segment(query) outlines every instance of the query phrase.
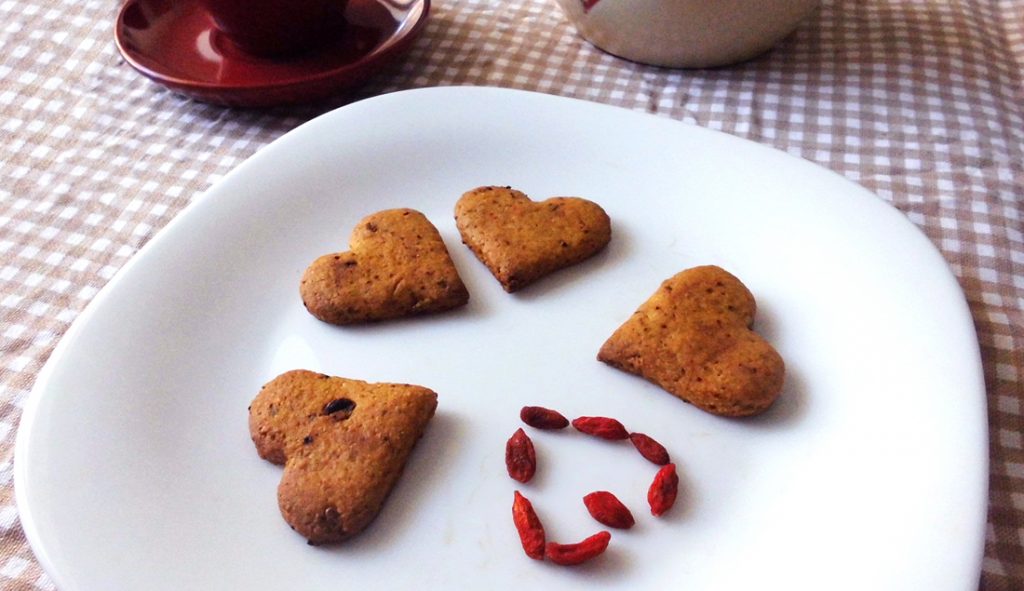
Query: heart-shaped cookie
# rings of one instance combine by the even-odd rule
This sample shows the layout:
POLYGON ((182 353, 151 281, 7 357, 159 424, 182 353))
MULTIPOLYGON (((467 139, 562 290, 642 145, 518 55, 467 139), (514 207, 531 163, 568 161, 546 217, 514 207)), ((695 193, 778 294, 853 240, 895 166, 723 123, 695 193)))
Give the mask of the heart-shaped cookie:
POLYGON ((467 304, 469 296, 438 231, 422 213, 411 209, 391 209, 372 214, 359 222, 350 236, 350 251, 322 256, 307 268, 301 280, 300 291, 303 303, 309 312, 322 321, 342 325, 447 310, 467 304))
POLYGON ((594 255, 607 245, 611 237, 610 219, 602 208, 593 202, 576 197, 557 197, 536 203, 522 192, 506 187, 486 186, 466 192, 456 204, 455 219, 463 241, 487 267, 507 292, 511 293, 557 270, 580 262, 594 255))
POLYGON ((278 490, 279 507, 286 522, 312 544, 341 541, 362 531, 374 519, 402 472, 407 459, 436 409, 437 395, 427 388, 402 384, 370 383, 299 370, 281 374, 263 387, 250 406, 249 424, 251 436, 261 458, 285 466, 278 490))
POLYGON ((756 307, 753 295, 736 277, 716 266, 702 266, 683 271, 663 282, 657 291, 604 343, 598 355, 599 360, 624 371, 644 377, 681 399, 714 414, 729 416, 748 416, 764 411, 775 401, 781 391, 785 372, 783 359, 771 345, 751 330, 756 307))

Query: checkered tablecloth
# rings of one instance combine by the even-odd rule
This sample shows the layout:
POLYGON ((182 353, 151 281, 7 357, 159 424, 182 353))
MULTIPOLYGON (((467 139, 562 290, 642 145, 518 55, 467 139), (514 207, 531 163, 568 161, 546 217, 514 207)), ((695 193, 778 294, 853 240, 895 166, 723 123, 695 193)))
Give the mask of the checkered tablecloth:
POLYGON ((506 86, 580 98, 645 111, 749 138, 821 164, 867 187, 905 213, 940 248, 966 293, 977 328, 984 364, 989 409, 991 472, 988 523, 981 589, 1024 589, 1024 221, 1024 3, 1019 0, 830 0, 773 52, 743 65, 713 70, 673 71, 634 64, 605 55, 578 38, 552 0, 435 0, 429 24, 409 54, 356 91, 312 105, 256 111, 232 110, 197 103, 173 94, 137 74, 119 57, 111 37, 118 0, 0 0, 0 588, 15 590, 55 588, 34 559, 19 523, 11 478, 17 422, 37 374, 74 318, 124 263, 191 200, 257 150, 305 120, 356 99, 400 89, 438 85, 506 86))

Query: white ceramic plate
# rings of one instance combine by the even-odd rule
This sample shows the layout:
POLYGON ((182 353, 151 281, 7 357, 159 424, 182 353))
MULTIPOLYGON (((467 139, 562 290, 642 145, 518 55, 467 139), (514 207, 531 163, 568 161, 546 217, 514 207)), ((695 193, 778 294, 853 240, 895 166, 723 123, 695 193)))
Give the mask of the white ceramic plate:
POLYGON ((228 175, 147 245, 81 315, 42 372, 24 413, 17 444, 16 481, 21 518, 35 552, 62 590, 248 589, 891 589, 968 590, 977 584, 982 547, 987 473, 985 405, 978 347, 964 296, 938 252, 904 217, 863 189, 819 167, 737 138, 641 114, 579 101, 499 89, 440 88, 391 94, 344 107, 289 133, 228 175), (380 517, 362 536, 342 546, 310 548, 280 519, 274 496, 281 469, 257 458, 248 436, 246 407, 262 383, 293 367, 364 379, 424 384, 440 393, 439 411, 380 517), (758 328, 787 359, 787 384, 780 400, 767 414, 750 420, 726 420, 705 414, 646 383, 595 361, 600 344, 667 277, 688 266, 718 263, 740 277, 759 298, 758 328), (345 249, 349 229, 368 212, 399 206, 419 208, 438 226, 473 297, 467 308, 441 315, 355 328, 326 326, 306 314, 296 292, 300 274, 317 255, 345 249), (538 198, 572 193, 601 203, 613 219, 614 239, 604 254, 509 296, 460 243, 451 212, 460 193, 481 184, 511 184, 538 198), (603 443, 571 432, 533 433, 541 463, 536 481, 520 487, 505 475, 503 449, 524 404, 550 405, 569 415, 610 415, 665 442, 683 475, 682 499, 665 519, 649 516, 645 494, 654 470, 626 444, 603 443), (580 497, 595 489, 613 490, 633 509, 639 524, 628 532, 615 532, 607 555, 580 569, 559 568, 524 557, 510 519, 510 504, 516 487, 533 499, 552 539, 571 542, 602 529, 585 512, 580 497))

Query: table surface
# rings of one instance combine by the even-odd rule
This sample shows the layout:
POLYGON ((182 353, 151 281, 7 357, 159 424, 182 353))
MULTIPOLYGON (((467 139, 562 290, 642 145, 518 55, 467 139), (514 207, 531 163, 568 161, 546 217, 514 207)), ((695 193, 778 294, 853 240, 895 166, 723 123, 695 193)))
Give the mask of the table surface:
POLYGON ((112 36, 117 0, 0 0, 0 431, 0 587, 7 589, 54 589, 28 547, 16 512, 12 474, 15 436, 21 412, 37 374, 72 321, 125 262, 188 203, 251 154, 304 121, 361 98, 402 89, 443 85, 501 86, 575 97, 652 113, 741 136, 821 164, 868 188, 906 214, 942 252, 963 287, 976 325, 984 365, 990 429, 990 493, 981 589, 1020 589, 1024 584, 1024 228, 1021 218, 1024 192, 1024 2, 1009 0, 830 0, 770 53, 738 66, 706 70, 669 70, 635 64, 603 54, 578 37, 552 0, 436 0, 427 26, 409 53, 359 88, 313 104, 260 110, 236 110, 201 104, 172 93, 135 73, 118 54, 112 36))

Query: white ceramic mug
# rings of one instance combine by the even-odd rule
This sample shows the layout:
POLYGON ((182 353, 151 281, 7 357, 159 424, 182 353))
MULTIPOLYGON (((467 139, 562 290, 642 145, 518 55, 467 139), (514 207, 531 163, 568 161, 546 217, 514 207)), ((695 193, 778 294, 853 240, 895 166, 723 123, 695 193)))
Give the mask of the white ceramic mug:
POLYGON ((562 10, 584 38, 605 52, 637 62, 668 67, 706 67, 726 65, 752 58, 766 51, 788 34, 819 5, 820 0, 558 0, 562 10))

